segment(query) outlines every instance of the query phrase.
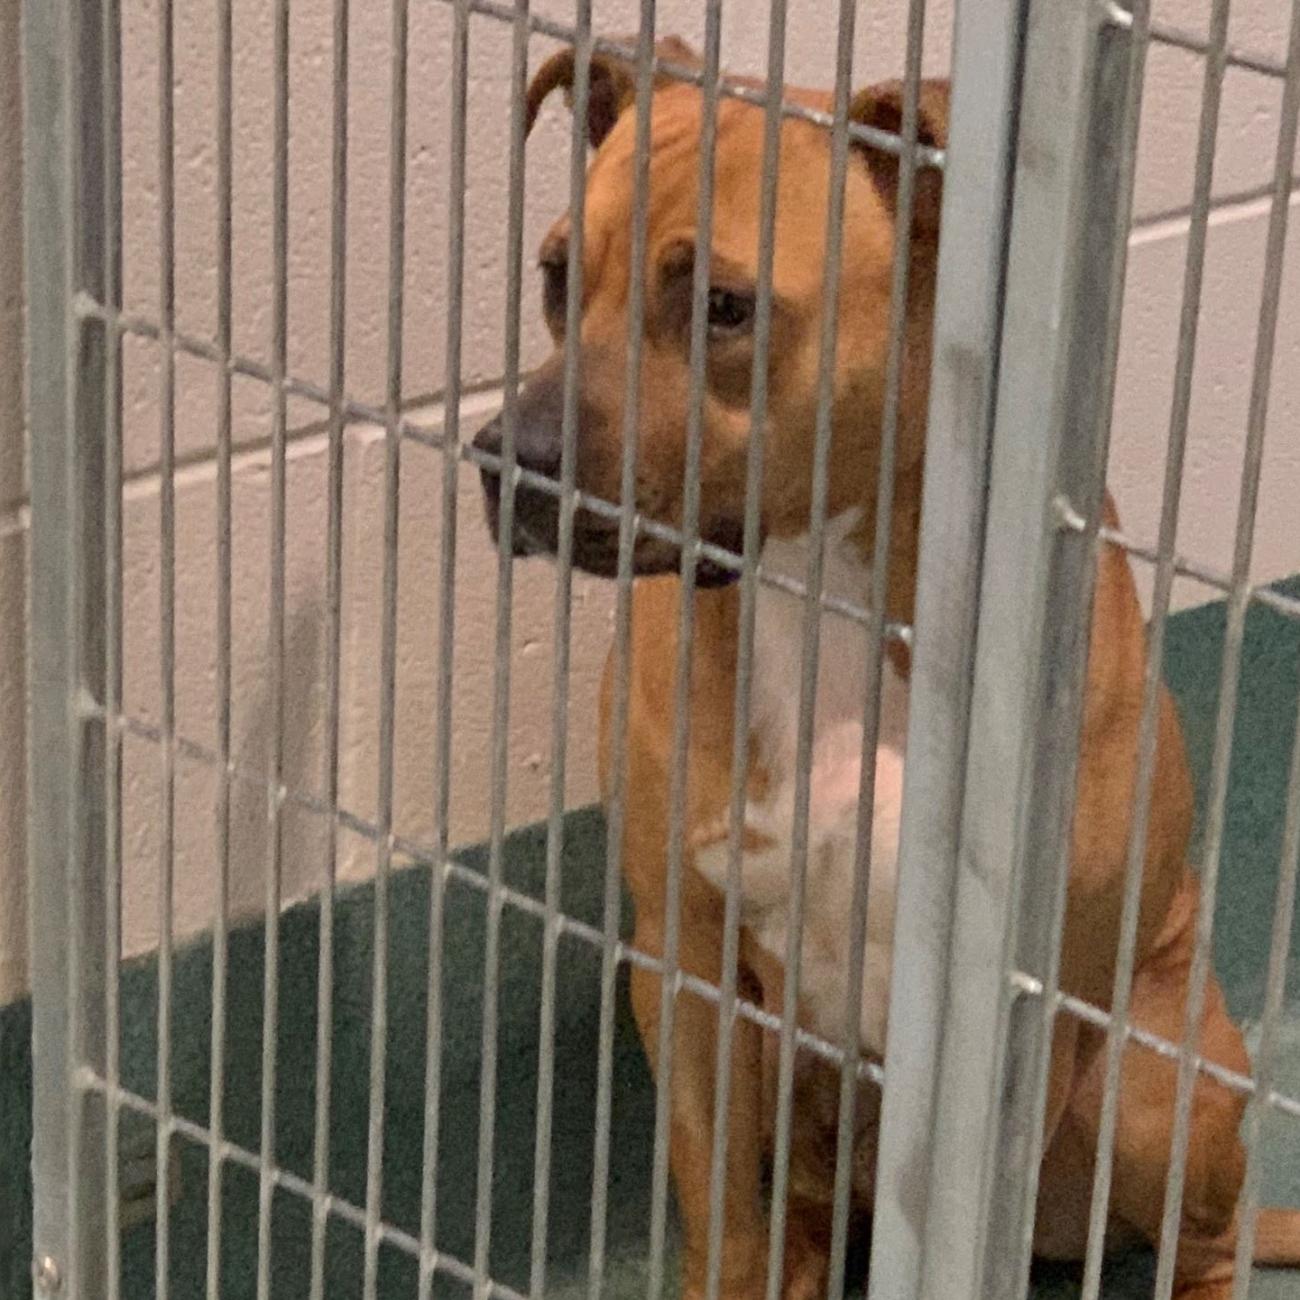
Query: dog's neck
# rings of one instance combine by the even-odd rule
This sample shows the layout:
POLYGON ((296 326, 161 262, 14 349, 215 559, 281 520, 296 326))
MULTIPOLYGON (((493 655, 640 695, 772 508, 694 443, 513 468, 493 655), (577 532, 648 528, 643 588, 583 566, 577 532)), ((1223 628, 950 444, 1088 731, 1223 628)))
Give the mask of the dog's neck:
MULTIPOLYGON (((914 469, 900 473, 896 478, 888 541, 889 549, 883 597, 885 618, 891 623, 911 627, 914 620, 918 557, 922 466, 918 465, 914 469)), ((868 576, 862 603, 867 603, 871 596, 869 575, 874 565, 877 505, 874 487, 860 508, 852 513, 853 522, 845 543, 854 550, 868 576)), ((902 641, 891 638, 886 643, 886 652, 892 666, 905 679, 910 676, 910 650, 902 641)))
MULTIPOLYGON (((805 597, 765 585, 760 595, 756 631, 757 645, 752 722, 764 763, 783 769, 793 765, 804 657, 807 602, 805 597)), ((861 716, 867 657, 868 631, 859 620, 823 607, 820 617, 815 725, 818 733, 861 716)), ((821 594, 862 610, 871 602, 872 570, 870 555, 861 547, 862 512, 854 509, 826 522, 821 594)), ((762 566, 765 573, 787 578, 805 588, 809 576, 810 540, 807 534, 793 538, 770 538, 763 547, 762 566)), ((882 720, 882 742, 902 746, 903 718, 892 713, 882 720)), ((895 687, 902 684, 892 657, 885 670, 895 687)))

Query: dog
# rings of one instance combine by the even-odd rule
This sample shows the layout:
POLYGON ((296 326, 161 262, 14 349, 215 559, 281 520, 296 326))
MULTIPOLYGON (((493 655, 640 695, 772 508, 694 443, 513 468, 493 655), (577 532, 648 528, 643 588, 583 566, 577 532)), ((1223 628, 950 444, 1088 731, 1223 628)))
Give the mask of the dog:
MULTIPOLYGON (((1126 556, 1107 545, 1098 560, 1060 980, 1065 990, 1105 1008, 1113 992, 1147 634, 1126 556)), ((829 456, 825 586, 862 604, 869 600, 899 183, 897 159, 854 143, 848 171, 829 456)), ((808 555, 830 152, 829 133, 809 121, 787 118, 781 129, 761 523, 763 570, 804 578, 808 555)), ((671 526, 682 524, 702 95, 697 86, 657 75, 653 89, 636 499, 624 505, 671 526)), ((591 58, 580 338, 575 475, 582 493, 620 503, 635 131, 633 70, 628 63, 599 52, 591 58)), ((700 538, 739 550, 745 501, 763 131, 762 109, 733 97, 717 104, 711 283, 698 485, 700 538)), ((769 1010, 781 1010, 787 935, 803 600, 765 585, 757 603, 743 858, 739 989, 769 1010)), ((822 635, 811 784, 799 1020, 838 1041, 843 1018, 865 667, 862 630, 828 616, 822 635)), ((664 950, 676 642, 683 591, 678 547, 643 533, 634 544, 623 868, 635 905, 635 947, 657 956, 664 950)), ((686 824, 678 958, 683 971, 716 985, 721 979, 739 600, 733 572, 701 557, 695 584, 686 824)), ((1167 691, 1162 696, 1131 1005, 1134 1024, 1175 1041, 1182 1035, 1199 884, 1186 862, 1194 803, 1179 721, 1167 691)), ((910 624, 914 606, 942 178, 930 169, 916 177, 885 615, 910 624)), ((1034 1250, 1051 1259, 1084 1255, 1107 1043, 1098 1028, 1063 1017, 1053 1038, 1034 1250)), ((1244 1155, 1238 1132, 1245 1099, 1203 1074, 1195 1086, 1175 1282, 1176 1300, 1226 1300, 1230 1293, 1244 1155)), ((733 1031, 721 1263, 721 1294, 741 1300, 764 1295, 768 1232, 762 1183, 775 1103, 775 1038, 742 1018, 733 1031)), ((670 1160, 683 1231, 685 1294, 702 1297, 706 1283, 718 1022, 716 1005, 684 989, 674 1017, 670 1160)), ((783 1293, 792 1300, 812 1300, 827 1278, 838 1071, 802 1052, 796 1068, 783 1293)), ((909 670, 906 648, 891 642, 884 672, 861 1027, 863 1053, 884 1053, 909 670)), ((1125 1052, 1110 1210, 1114 1232, 1159 1241, 1176 1090, 1176 1064, 1135 1046, 1125 1052)), ((562 217, 541 244, 545 313, 556 351, 518 391, 515 448, 521 467, 555 478, 561 464, 568 220, 562 217)), ((515 494, 512 549, 521 555, 555 551, 560 523, 557 497, 522 483, 515 494)), ((573 520, 572 562, 596 575, 616 572, 619 534, 610 519, 579 506, 573 520)), ((1212 980, 1201 1026, 1202 1055, 1229 1070, 1249 1072, 1244 1044, 1212 980)), ((1262 1209, 1257 1222, 1256 1261, 1300 1264, 1300 1210, 1262 1209)), ((854 1210, 870 1214, 879 1095, 862 1089, 853 1164, 854 1210)), ((851 120, 891 132, 902 123, 902 86, 885 82, 852 97, 851 120)), ((652 1067, 656 1061, 661 999, 658 974, 633 967, 630 998, 652 1067)), ((920 88, 918 140, 936 148, 946 144, 948 87, 928 80, 920 88)), ((552 90, 572 91, 575 54, 563 50, 539 68, 528 90, 527 125, 552 90)), ((602 786, 610 786, 612 654, 600 693, 602 786)), ((501 477, 490 465, 481 471, 489 527, 499 535, 501 477)), ((700 67, 693 50, 674 37, 657 45, 659 58, 700 67)), ((499 416, 474 438, 480 452, 500 454, 505 426, 499 416)), ((785 88, 786 100, 827 112, 829 94, 785 88)))

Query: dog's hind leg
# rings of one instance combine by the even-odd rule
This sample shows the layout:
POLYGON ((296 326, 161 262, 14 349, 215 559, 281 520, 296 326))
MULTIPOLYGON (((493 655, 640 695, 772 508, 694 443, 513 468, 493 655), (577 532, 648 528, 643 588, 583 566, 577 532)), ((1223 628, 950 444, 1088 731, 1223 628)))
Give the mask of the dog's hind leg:
MULTIPOLYGON (((1193 1088, 1174 1290, 1175 1300, 1215 1300, 1230 1295, 1236 1236, 1235 1210, 1244 1175, 1245 1157, 1239 1131, 1246 1098, 1202 1072, 1193 1088)), ((1175 1119, 1178 1063, 1130 1040, 1124 1054, 1114 1156, 1111 1208, 1116 1217, 1140 1231, 1154 1245, 1160 1242, 1175 1119)), ((1130 1020, 1138 1026, 1176 1044, 1184 1035, 1196 883, 1189 873, 1179 914, 1185 919, 1152 953, 1134 977, 1130 1020)), ((1229 1070, 1248 1075, 1249 1063, 1240 1032, 1230 1019, 1217 981, 1210 975, 1200 1027, 1199 1056, 1229 1070)), ((1098 1035, 1071 1111, 1094 1132, 1100 1115, 1105 1071, 1105 1047, 1098 1035)))

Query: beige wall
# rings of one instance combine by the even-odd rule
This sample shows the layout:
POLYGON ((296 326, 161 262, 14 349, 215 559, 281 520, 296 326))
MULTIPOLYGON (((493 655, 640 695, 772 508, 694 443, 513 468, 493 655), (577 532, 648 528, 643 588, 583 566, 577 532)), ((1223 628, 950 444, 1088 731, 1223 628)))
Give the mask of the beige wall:
MULTIPOLYGON (((1227 567, 1266 214, 1258 192, 1270 173, 1279 84, 1232 71, 1227 83, 1180 546, 1197 559, 1227 567)), ((1146 540, 1154 536, 1202 69, 1195 56, 1160 49, 1152 53, 1112 474, 1128 527, 1146 540)), ((22 655, 26 512, 22 466, 17 5, 0 5, 0 1000, 23 988, 22 655)), ((405 389, 436 424, 445 353, 448 8, 426 0, 411 7, 405 389)), ((466 429, 493 410, 502 361, 509 31, 481 17, 472 26, 463 381, 484 390, 464 403, 466 429)), ((290 180, 290 371, 324 384, 328 341, 330 1, 293 0, 290 180)), ((379 398, 384 372, 389 18, 385 4, 353 5, 348 278, 348 390, 363 401, 379 398)), ((432 835, 440 457, 410 443, 403 451, 397 752, 397 832, 416 840, 432 835)), ((286 782, 311 795, 323 791, 326 461, 320 409, 295 401, 290 410, 286 782)), ((215 511, 213 367, 185 358, 178 365, 178 720, 186 737, 214 743, 215 511)), ((372 818, 376 796, 383 433, 355 426, 348 434, 345 498, 342 795, 349 809, 372 818)), ((177 309, 180 328, 206 338, 215 332, 214 39, 210 0, 176 0, 177 309)), ((270 8, 259 0, 235 0, 235 347, 252 359, 268 357, 270 298, 270 8)), ((266 603, 269 518, 267 391, 243 379, 236 383, 234 720, 236 762, 258 773, 266 752, 266 603)), ((486 835, 496 574, 472 477, 461 475, 452 793, 453 841, 486 835)), ((157 349, 133 339, 126 352, 126 708, 144 721, 157 717, 158 497, 157 349)), ((125 285, 128 310, 157 315, 156 12, 153 0, 124 3, 125 285)), ((513 632, 509 821, 544 816, 549 793, 552 580, 545 564, 519 566, 513 632)), ((1300 498, 1298 286, 1289 269, 1257 548, 1259 578, 1300 570, 1294 503, 1300 498)), ((126 742, 126 946, 135 953, 155 943, 158 763, 150 744, 126 742)), ((566 803, 577 806, 594 798, 592 702, 609 626, 609 590, 577 577, 574 590, 573 699, 566 803)), ((207 925, 212 906, 214 773, 186 759, 178 769, 177 928, 188 933, 207 925)), ((564 201, 568 132, 563 110, 552 104, 529 145, 527 239, 530 249, 564 201)), ((241 912, 257 909, 265 844, 262 792, 236 787, 232 891, 241 912)), ((830 81, 834 0, 792 6, 788 70, 795 81, 830 81)), ((903 3, 863 6, 856 56, 861 79, 895 74, 902 65, 903 3)), ((291 805, 286 814, 285 896, 304 897, 319 881, 323 823, 291 805)), ((728 66, 761 71, 765 58, 764 5, 730 5, 723 50, 728 66)), ((1281 55, 1287 6, 1280 0, 1238 3, 1234 40, 1281 55)), ((661 27, 699 39, 702 6, 692 0, 661 0, 661 27)), ((951 5, 930 5, 929 70, 946 68, 951 5)), ((346 831, 340 835, 341 870, 354 879, 372 870, 373 847, 346 831)), ((634 0, 601 0, 595 22, 605 32, 635 29, 634 0)), ((1203 27, 1204 0, 1164 0, 1161 17, 1203 27)), ((527 282, 526 362, 542 355, 534 282, 527 282)), ((563 20, 572 6, 548 0, 533 9, 563 20)), ((1178 602, 1195 603, 1212 594, 1180 584, 1178 602)))

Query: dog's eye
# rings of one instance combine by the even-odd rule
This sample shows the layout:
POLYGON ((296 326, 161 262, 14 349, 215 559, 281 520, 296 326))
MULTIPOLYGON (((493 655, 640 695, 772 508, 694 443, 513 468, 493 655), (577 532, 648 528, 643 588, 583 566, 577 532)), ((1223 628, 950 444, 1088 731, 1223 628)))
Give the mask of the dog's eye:
POLYGON ((562 259, 547 259, 540 263, 543 279, 543 310, 549 320, 559 323, 564 322, 567 303, 567 264, 562 259))
POLYGON ((755 308, 753 298, 726 289, 712 288, 708 297, 708 325, 711 334, 717 337, 732 336, 746 332, 752 327, 755 308))

